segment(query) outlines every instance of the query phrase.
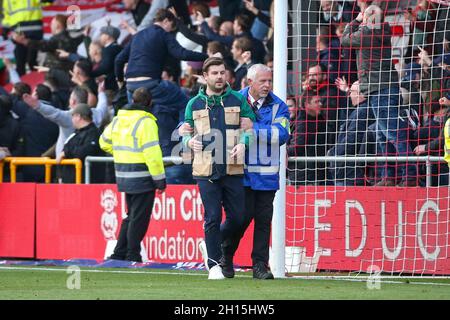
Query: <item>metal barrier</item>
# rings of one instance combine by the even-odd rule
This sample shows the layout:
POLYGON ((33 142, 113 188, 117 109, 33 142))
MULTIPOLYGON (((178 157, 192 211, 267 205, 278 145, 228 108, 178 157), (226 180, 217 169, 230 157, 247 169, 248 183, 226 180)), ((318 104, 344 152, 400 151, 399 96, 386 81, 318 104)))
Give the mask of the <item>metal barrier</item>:
MULTIPOLYGON (((91 164, 94 163, 110 163, 114 162, 114 158, 112 157, 99 157, 89 156, 85 158, 85 184, 89 184, 91 179, 91 164)), ((175 165, 179 165, 183 163, 183 161, 182 157, 163 157, 163 162, 165 167, 167 167, 175 165)))
POLYGON ((432 163, 445 162, 444 157, 432 156, 401 156, 397 157, 393 156, 369 156, 365 157, 361 156, 352 157, 340 156, 321 156, 317 157, 289 157, 287 162, 330 162, 328 161, 337 162, 365 162, 367 165, 367 162, 399 162, 403 163, 412 162, 422 162, 426 163, 426 185, 428 188, 431 184, 431 167, 432 163))
POLYGON ((51 167, 54 165, 68 165, 75 166, 75 184, 81 184, 82 178, 82 163, 80 159, 65 159, 58 163, 56 159, 52 159, 47 157, 8 157, 0 161, 0 182, 3 182, 3 170, 5 161, 10 163, 10 167, 11 183, 16 183, 17 177, 17 166, 41 165, 45 165, 45 183, 51 183, 51 167))
MULTIPOLYGON (((4 182, 3 181, 4 175, 4 167, 5 163, 11 163, 12 160, 30 160, 35 161, 43 159, 51 159, 48 157, 7 157, 1 160, 0 161, 0 183, 4 182)), ((45 176, 46 182, 47 180, 47 174, 48 174, 46 169, 45 176)), ((51 179, 52 178, 48 178, 49 179, 51 179)))

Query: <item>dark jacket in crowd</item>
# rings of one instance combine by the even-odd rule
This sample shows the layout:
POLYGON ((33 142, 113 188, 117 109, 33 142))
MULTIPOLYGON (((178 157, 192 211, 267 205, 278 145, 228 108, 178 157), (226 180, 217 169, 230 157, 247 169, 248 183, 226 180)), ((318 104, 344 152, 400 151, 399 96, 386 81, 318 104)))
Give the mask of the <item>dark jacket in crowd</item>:
POLYGON ((14 155, 15 151, 19 149, 21 145, 21 141, 22 139, 20 133, 20 129, 19 122, 13 118, 10 112, 4 109, 0 109, 0 147, 4 147, 8 148, 10 152, 14 155))
POLYGON ((47 53, 45 61, 43 66, 53 69, 58 69, 68 71, 72 69, 73 63, 66 59, 59 59, 56 49, 61 49, 70 53, 76 52, 79 44, 84 40, 82 36, 74 38, 70 36, 69 32, 66 30, 54 35, 48 40, 30 40, 28 46, 31 48, 47 53))
POLYGON ((133 17, 134 23, 135 21, 136 26, 139 26, 144 18, 148 12, 150 8, 150 4, 147 1, 143 0, 138 0, 138 2, 135 9, 130 11, 133 17))
POLYGON ((114 66, 115 68, 115 59, 120 52, 122 51, 122 47, 116 43, 114 43, 102 49, 102 59, 97 67, 92 71, 91 76, 94 78, 104 75, 106 76, 105 83, 105 89, 108 90, 118 91, 118 86, 115 77, 114 66))
POLYGON ((119 81, 123 81, 124 75, 123 70, 125 63, 129 62, 125 78, 146 77, 150 77, 153 79, 160 79, 167 56, 170 55, 180 60, 193 61, 202 61, 208 58, 206 54, 190 51, 183 48, 177 41, 174 35, 166 31, 157 25, 152 25, 136 34, 120 54, 116 57, 115 66, 115 70, 116 76, 119 81))
MULTIPOLYGON (((73 135, 69 137, 64 146, 64 153, 66 159, 76 158, 80 159, 84 163, 85 158, 88 156, 103 156, 104 154, 99 145, 100 132, 93 122, 83 128, 76 129, 73 135)), ((97 167, 93 166, 91 169, 91 183, 100 182, 104 179, 104 166, 99 166, 97 167), (103 167, 103 169, 99 168, 103 167)), ((68 167, 64 166, 63 181, 67 183, 73 183, 75 179, 74 171, 73 167, 68 167)))
POLYGON ((342 38, 342 46, 346 47, 350 47, 358 50, 357 55, 357 63, 361 94, 368 96, 369 93, 374 93, 384 89, 388 89, 399 81, 397 71, 393 68, 392 61, 391 36, 391 30, 388 23, 384 23, 378 28, 376 27, 372 29, 363 25, 359 21, 354 20, 345 27, 342 38))
MULTIPOLYGON (((24 140, 23 153, 22 155, 28 157, 39 157, 52 146, 54 145, 58 137, 59 129, 57 125, 51 121, 45 118, 39 113, 27 105, 16 97, 13 97, 13 105, 12 110, 19 118, 20 129, 24 140)), ((44 182, 45 174, 44 166, 25 166, 21 169, 23 174, 23 180, 26 182, 44 182)))
POLYGON ((348 23, 352 21, 359 14, 360 10, 358 6, 356 1, 352 2, 346 1, 336 1, 338 6, 338 13, 332 17, 325 15, 322 9, 319 16, 319 22, 321 25, 332 24, 348 23))

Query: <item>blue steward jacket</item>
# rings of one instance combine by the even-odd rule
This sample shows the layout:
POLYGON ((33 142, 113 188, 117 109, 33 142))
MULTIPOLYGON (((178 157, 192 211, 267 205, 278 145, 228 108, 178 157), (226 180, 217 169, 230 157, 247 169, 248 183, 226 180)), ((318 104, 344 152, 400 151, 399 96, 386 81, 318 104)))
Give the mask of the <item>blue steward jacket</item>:
MULTIPOLYGON (((253 142, 246 151, 244 171, 244 186, 249 187, 254 190, 279 190, 279 177, 280 159, 279 150, 280 146, 286 143, 290 135, 289 128, 289 112, 286 104, 271 91, 258 111, 256 115, 256 120, 253 124, 253 131, 254 133, 253 142)), ((248 100, 249 86, 239 92, 248 100)))

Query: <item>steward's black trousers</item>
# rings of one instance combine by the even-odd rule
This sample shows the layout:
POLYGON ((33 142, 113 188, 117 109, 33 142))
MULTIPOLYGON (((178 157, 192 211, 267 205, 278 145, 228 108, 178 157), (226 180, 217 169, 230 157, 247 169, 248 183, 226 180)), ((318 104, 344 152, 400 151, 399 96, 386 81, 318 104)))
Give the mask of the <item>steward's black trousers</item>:
POLYGON ((126 193, 126 201, 128 209, 128 216, 122 222, 119 235, 119 238, 112 257, 111 258, 130 261, 143 262, 140 253, 140 244, 146 234, 149 224, 155 197, 155 191, 144 192, 146 193, 132 194, 126 193))
POLYGON ((263 263, 268 266, 269 256, 269 244, 270 240, 271 224, 273 213, 273 201, 275 196, 276 190, 265 191, 259 190, 253 190, 249 187, 245 187, 245 204, 244 221, 242 228, 237 237, 230 242, 224 241, 223 245, 224 255, 233 256, 239 245, 240 241, 252 220, 254 221, 253 249, 252 252, 252 262, 254 267, 258 263, 263 263))

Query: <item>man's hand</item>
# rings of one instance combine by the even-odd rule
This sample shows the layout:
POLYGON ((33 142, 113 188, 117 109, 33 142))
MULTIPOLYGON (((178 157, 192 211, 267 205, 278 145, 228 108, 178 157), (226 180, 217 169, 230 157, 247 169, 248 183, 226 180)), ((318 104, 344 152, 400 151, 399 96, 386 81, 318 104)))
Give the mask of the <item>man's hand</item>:
POLYGON ((203 146, 202 142, 197 140, 198 135, 196 135, 188 141, 188 145, 194 152, 198 152, 202 151, 203 147, 203 146))
POLYGON ((59 58, 62 59, 67 59, 69 57, 70 53, 66 51, 61 49, 58 49, 56 50, 59 58))
POLYGON ((82 81, 79 77, 77 73, 76 75, 73 71, 69 71, 69 73, 71 76, 71 81, 76 84, 80 86, 84 83, 82 81))
POLYGON ((362 12, 360 12, 355 20, 359 22, 362 22, 364 17, 364 13, 362 12))
POLYGON ((11 156, 11 154, 8 148, 6 147, 0 147, 0 160, 5 159, 3 158, 11 156))
POLYGON ((245 150, 245 144, 241 143, 239 143, 231 150, 230 157, 238 159, 244 156, 245 150))
POLYGON ((245 131, 249 130, 253 128, 253 122, 249 118, 241 117, 240 122, 240 128, 244 130, 245 131))
POLYGON ((450 101, 447 97, 443 97, 439 99, 439 104, 441 105, 448 106, 446 107, 450 106, 450 101))
POLYGON ((251 61, 252 56, 251 55, 251 51, 244 51, 241 55, 242 58, 245 64, 249 64, 251 61))
POLYGON ((420 58, 419 64, 427 66, 431 66, 432 62, 427 51, 422 48, 423 47, 418 46, 418 49, 421 51, 418 53, 418 57, 420 58))
POLYGON ((63 159, 65 158, 65 154, 64 151, 60 153, 60 154, 56 159, 56 164, 60 164, 63 159))
POLYGON ((14 42, 24 45, 28 45, 29 39, 26 38, 24 34, 20 33, 13 32, 12 34, 12 38, 14 42))
POLYGON ((174 7, 172 6, 167 9, 176 17, 174 18, 177 18, 178 20, 179 17, 174 7))
POLYGON ((98 90, 99 94, 101 92, 105 92, 105 80, 104 76, 103 78, 98 77, 100 78, 96 78, 99 79, 98 86, 98 90))
POLYGON ((193 133, 194 131, 194 130, 190 125, 189 123, 182 123, 184 124, 180 126, 178 130, 178 134, 181 136, 189 135, 193 133))
POLYGON ((207 83, 204 77, 202 76, 204 75, 198 75, 194 74, 193 77, 197 79, 197 83, 199 83, 201 85, 206 85, 207 83))
POLYGON ((338 77, 335 81, 335 85, 337 86, 339 90, 346 92, 350 91, 349 90, 349 87, 347 81, 346 82, 345 77, 340 78, 338 77))
POLYGON ((198 24, 202 24, 205 20, 204 16, 203 15, 200 11, 197 11, 195 14, 195 18, 198 23, 198 24))
POLYGON ((40 103, 38 99, 39 98, 34 97, 29 94, 24 94, 22 98, 25 103, 33 109, 37 109, 39 107, 40 103))
POLYGON ((417 155, 420 155, 426 153, 425 147, 427 146, 425 145, 419 145, 414 149, 414 153, 417 155))
POLYGON ((258 8, 255 7, 254 2, 253 0, 244 0, 244 3, 247 10, 251 12, 256 16, 257 16, 259 12, 258 8))

